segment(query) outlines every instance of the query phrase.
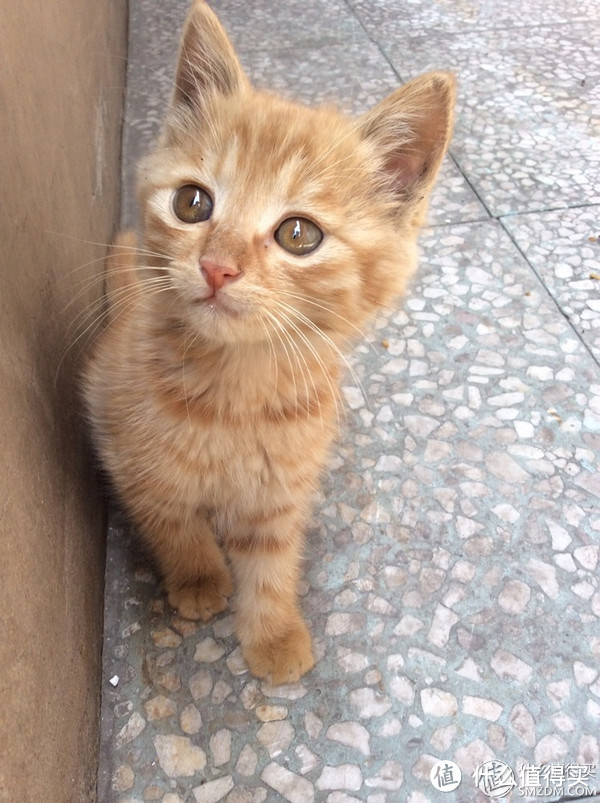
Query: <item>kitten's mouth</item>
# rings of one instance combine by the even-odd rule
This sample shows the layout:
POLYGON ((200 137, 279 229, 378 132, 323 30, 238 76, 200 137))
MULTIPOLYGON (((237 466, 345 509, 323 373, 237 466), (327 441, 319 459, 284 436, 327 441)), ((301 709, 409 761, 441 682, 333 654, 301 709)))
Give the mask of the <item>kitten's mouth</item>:
POLYGON ((194 304, 204 308, 214 315, 222 315, 234 317, 239 317, 243 314, 239 304, 225 294, 218 292, 201 298, 194 298, 194 304))

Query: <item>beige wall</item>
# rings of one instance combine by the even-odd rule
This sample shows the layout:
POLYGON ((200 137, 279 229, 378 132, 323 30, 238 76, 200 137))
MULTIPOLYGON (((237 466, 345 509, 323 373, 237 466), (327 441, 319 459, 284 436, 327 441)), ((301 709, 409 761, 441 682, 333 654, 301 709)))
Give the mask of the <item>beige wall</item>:
POLYGON ((97 755, 104 549, 102 507, 83 439, 75 386, 79 344, 67 350, 74 337, 70 325, 101 293, 99 283, 78 296, 88 279, 100 269, 104 246, 113 234, 118 211, 119 146, 125 59, 126 7, 124 0, 32 0, 22 3, 0 0, 0 448, 0 801, 10 803, 93 802, 97 755))

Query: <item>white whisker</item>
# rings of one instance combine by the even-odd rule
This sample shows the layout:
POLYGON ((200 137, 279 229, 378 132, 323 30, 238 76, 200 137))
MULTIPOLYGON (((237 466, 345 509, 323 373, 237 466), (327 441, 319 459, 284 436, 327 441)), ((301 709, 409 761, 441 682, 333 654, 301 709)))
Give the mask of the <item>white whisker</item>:
MULTIPOLYGON (((271 399, 271 405, 278 394, 279 378, 279 367, 274 343, 270 332, 262 314, 261 314, 258 320, 263 328, 269 344, 269 348, 270 366, 274 364, 274 369, 275 373, 273 395, 271 399)), ((297 400, 296 402, 296 410, 297 408, 297 400)))
POLYGON ((188 345, 186 342, 188 334, 188 330, 186 325, 184 336, 184 349, 182 357, 182 379, 184 399, 185 402, 188 425, 190 433, 192 429, 186 383, 185 364, 188 351, 198 339, 198 335, 196 332, 188 345))
MULTIPOLYGON (((118 288, 110 292, 110 298, 114 304, 114 300, 119 298, 123 295, 134 292, 142 287, 146 288, 156 286, 166 285, 167 282, 166 277, 152 277, 139 281, 133 286, 129 286, 118 288)), ((90 313, 90 307, 83 309, 74 317, 69 326, 69 331, 74 328, 76 329, 80 318, 86 318, 90 313)), ((96 307, 102 307, 109 302, 107 296, 104 294, 92 302, 91 308, 92 312, 96 307)), ((63 309, 64 313, 76 299, 72 298, 63 309)), ((85 295, 85 291, 89 291, 92 287, 87 287, 77 295, 85 295)))
MULTIPOLYGON (((113 298, 110 304, 104 296, 96 301, 92 308, 84 310, 75 318, 70 328, 72 328, 77 319, 83 315, 85 323, 86 317, 94 316, 91 321, 74 339, 65 350, 58 364, 55 375, 54 384, 56 385, 61 368, 66 358, 82 339, 87 337, 86 344, 93 337, 101 326, 109 319, 119 317, 140 303, 142 299, 157 295, 170 289, 169 285, 163 280, 162 284, 152 289, 150 293, 142 294, 138 292, 131 292, 131 287, 121 288, 113 293, 113 298), (101 313, 97 315, 99 309, 103 309, 101 313)), ((135 285, 136 291, 140 285, 135 285)), ((155 281, 150 278, 149 283, 155 281)))
MULTIPOLYGON (((286 305, 281 302, 277 302, 278 314, 301 340, 307 348, 308 353, 312 354, 321 369, 324 378, 332 395, 334 402, 336 414, 336 419, 339 424, 339 408, 338 404, 339 392, 336 383, 332 381, 329 371, 321 356, 313 344, 305 333, 301 329, 282 309, 287 309, 293 313, 297 312, 293 308, 286 305)), ((303 354, 302 348, 295 344, 307 367, 317 402, 321 411, 319 395, 314 382, 313 374, 309 367, 303 354)), ((322 425, 323 420, 321 416, 322 425)))
MULTIPOLYGON (((62 313, 67 310, 83 296, 84 296, 99 284, 104 285, 107 278, 106 271, 101 272, 81 281, 79 289, 62 308, 62 313)), ((111 268, 110 275, 115 275, 126 274, 137 271, 142 272, 146 270, 164 270, 153 266, 133 266, 121 269, 111 268)), ((143 279, 137 282, 140 284, 147 280, 143 279)))
POLYGON ((292 314, 302 323, 321 338, 338 356, 345 365, 349 372, 354 382, 359 389, 366 403, 368 403, 368 399, 361 381, 346 357, 333 340, 306 316, 298 310, 291 306, 282 302, 277 303, 284 307, 288 312, 292 314))
MULTIPOLYGON (((298 413, 299 400, 296 374, 288 349, 283 339, 283 334, 291 348, 294 344, 290 340, 289 335, 286 331, 285 327, 273 312, 266 310, 262 313, 274 324, 274 332, 278 339, 284 351, 289 367, 294 390, 294 398, 296 417, 297 419, 298 413)), ((294 356, 299 367, 304 382, 306 395, 308 396, 308 388, 302 366, 299 362, 295 349, 293 349, 294 356)))
MULTIPOLYGON (((279 290, 279 294, 298 300, 325 311, 336 318, 355 331, 355 332, 372 350, 376 352, 376 350, 372 344, 366 340, 364 331, 358 327, 348 319, 338 313, 329 306, 315 301, 306 295, 285 290, 279 290)), ((343 335, 345 341, 349 342, 349 338, 343 335)))

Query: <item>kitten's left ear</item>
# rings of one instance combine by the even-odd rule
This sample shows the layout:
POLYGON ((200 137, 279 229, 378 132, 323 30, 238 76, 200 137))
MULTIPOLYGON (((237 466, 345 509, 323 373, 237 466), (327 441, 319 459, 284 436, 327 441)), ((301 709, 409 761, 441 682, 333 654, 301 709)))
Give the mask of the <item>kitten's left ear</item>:
POLYGON ((231 94, 247 84, 247 79, 226 33, 218 19, 204 0, 194 0, 186 20, 181 43, 175 82, 175 90, 172 103, 174 107, 183 105, 196 109, 202 108, 205 96, 214 93, 231 94))
POLYGON ((455 79, 451 74, 443 72, 432 72, 413 80, 400 88, 361 118, 361 129, 364 137, 375 142, 384 159, 384 170, 399 201, 418 203, 424 199, 432 186, 449 142, 452 130, 455 95, 455 79))

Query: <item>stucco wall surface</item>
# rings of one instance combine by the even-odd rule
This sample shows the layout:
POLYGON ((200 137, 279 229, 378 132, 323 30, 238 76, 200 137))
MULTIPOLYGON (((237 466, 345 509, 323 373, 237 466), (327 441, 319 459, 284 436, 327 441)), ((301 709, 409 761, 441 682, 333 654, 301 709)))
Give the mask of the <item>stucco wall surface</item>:
POLYGON ((0 89, 0 479, 0 801, 8 803, 94 801, 97 752, 104 550, 102 505, 84 436, 76 390, 76 376, 94 305, 101 296, 101 262, 118 216, 120 128, 124 77, 127 4, 121 0, 59 0, 18 3, 0 0, 1 60, 0 89))

